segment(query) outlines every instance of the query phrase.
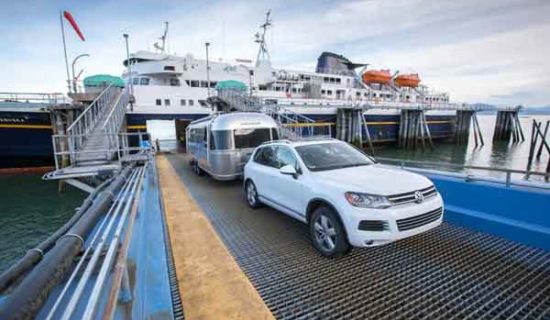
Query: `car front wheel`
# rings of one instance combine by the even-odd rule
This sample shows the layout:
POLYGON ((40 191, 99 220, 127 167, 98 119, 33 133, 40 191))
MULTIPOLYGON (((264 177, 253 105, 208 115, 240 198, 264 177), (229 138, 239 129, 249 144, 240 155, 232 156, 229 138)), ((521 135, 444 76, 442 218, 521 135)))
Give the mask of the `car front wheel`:
POLYGON ((245 185, 245 189, 247 201, 250 207, 253 208, 257 208, 261 206, 261 203, 259 199, 258 200, 258 195, 257 190, 254 183, 250 180, 248 180, 245 185))
POLYGON ((313 212, 309 225, 311 238, 316 249, 324 256, 334 258, 342 256, 348 252, 350 248, 343 226, 333 210, 330 208, 322 205, 313 212))

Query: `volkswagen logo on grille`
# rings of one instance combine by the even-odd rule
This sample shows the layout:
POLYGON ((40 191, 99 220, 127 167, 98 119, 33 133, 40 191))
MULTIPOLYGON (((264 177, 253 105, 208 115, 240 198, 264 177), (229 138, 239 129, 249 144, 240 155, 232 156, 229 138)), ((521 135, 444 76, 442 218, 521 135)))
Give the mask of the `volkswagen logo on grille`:
POLYGON ((424 196, 422 192, 420 191, 416 191, 414 194, 415 202, 419 203, 423 202, 424 198, 424 196))

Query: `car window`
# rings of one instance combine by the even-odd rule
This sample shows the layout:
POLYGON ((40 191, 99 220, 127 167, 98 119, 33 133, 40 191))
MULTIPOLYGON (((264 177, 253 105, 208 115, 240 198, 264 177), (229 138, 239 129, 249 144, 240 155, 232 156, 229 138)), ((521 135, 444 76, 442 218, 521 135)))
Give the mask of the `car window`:
POLYGON ((277 168, 277 162, 276 160, 274 147, 270 146, 265 146, 267 147, 263 147, 257 151, 254 157, 254 162, 264 165, 277 168))
POLYGON ((318 171, 338 169, 349 167, 370 165, 374 163, 371 159, 347 143, 339 142, 333 142, 329 143, 310 144, 296 147, 297 152, 308 169, 312 171, 318 171))
POLYGON ((279 168, 281 168, 287 165, 291 165, 293 167, 297 169, 298 167, 297 160, 291 149, 287 147, 282 146, 278 146, 276 150, 276 154, 277 166, 279 168))

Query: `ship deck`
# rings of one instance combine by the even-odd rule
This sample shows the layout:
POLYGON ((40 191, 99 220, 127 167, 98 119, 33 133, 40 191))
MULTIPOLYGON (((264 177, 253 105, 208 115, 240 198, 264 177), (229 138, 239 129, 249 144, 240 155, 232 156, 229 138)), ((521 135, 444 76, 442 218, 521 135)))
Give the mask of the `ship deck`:
POLYGON ((207 177, 198 177, 191 172, 185 154, 158 156, 157 165, 161 188, 185 316, 191 318, 208 318, 207 315, 230 315, 234 318, 270 318, 264 307, 277 319, 342 319, 346 318, 367 319, 498 319, 503 318, 550 319, 550 251, 528 246, 486 233, 447 223, 429 232, 385 246, 365 249, 354 249, 349 255, 337 260, 326 259, 318 254, 311 245, 305 225, 270 208, 253 210, 248 207, 241 189, 242 181, 220 182, 207 177))

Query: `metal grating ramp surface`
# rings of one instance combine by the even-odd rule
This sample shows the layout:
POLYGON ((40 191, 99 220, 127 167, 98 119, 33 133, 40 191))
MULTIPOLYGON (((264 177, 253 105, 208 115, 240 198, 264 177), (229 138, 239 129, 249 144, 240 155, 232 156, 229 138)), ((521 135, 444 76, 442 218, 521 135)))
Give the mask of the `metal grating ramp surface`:
POLYGON ((550 319, 550 252, 525 246, 497 237, 448 224, 425 234, 382 247, 353 250, 351 254, 339 260, 326 259, 317 254, 310 243, 305 225, 268 208, 252 210, 247 207, 241 188, 242 182, 224 183, 205 177, 197 177, 191 171, 184 155, 170 155, 169 159, 192 194, 203 209, 226 245, 275 316, 281 319, 550 319))

